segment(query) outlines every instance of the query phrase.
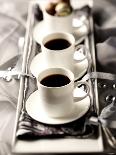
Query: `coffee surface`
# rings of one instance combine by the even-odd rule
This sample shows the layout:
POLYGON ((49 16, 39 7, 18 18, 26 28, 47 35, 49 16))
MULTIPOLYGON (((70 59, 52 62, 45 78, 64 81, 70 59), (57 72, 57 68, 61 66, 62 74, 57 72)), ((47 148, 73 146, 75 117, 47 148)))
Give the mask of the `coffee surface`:
POLYGON ((46 43, 45 44, 44 46, 49 49, 52 50, 62 50, 67 48, 72 44, 68 43, 70 42, 64 39, 53 39, 55 40, 51 40, 46 43))
POLYGON ((67 76, 59 74, 53 74, 51 75, 50 75, 42 79, 40 83, 45 86, 50 87, 60 87, 68 84, 69 82, 70 84, 70 80, 67 76))

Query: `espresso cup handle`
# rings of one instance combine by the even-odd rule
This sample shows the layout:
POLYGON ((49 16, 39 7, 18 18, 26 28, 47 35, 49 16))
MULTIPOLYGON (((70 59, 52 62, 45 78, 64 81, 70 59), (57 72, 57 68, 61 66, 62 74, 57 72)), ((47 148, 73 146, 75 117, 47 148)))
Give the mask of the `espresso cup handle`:
POLYGON ((87 91, 85 95, 84 96, 76 97, 74 95, 74 102, 77 102, 82 100, 88 96, 89 96, 90 92, 90 88, 89 84, 85 81, 78 81, 76 82, 75 83, 75 87, 77 87, 81 85, 84 85, 85 86, 87 91))
POLYGON ((86 49, 85 45, 81 44, 77 45, 75 43, 75 50, 74 57, 74 61, 77 63, 84 61, 86 58, 87 60, 87 47, 86 49), (81 58, 80 59, 80 57, 81 57, 81 58))

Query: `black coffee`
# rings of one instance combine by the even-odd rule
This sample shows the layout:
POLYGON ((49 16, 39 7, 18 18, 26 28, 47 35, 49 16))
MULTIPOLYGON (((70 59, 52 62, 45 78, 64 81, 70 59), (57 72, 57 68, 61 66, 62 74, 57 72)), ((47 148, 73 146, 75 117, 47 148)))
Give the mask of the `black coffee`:
POLYGON ((59 74, 52 74, 54 75, 50 75, 41 80, 41 82, 40 83, 45 86, 50 87, 60 87, 68 84, 69 82, 70 84, 70 80, 67 76, 59 74))
POLYGON ((62 39, 53 39, 55 40, 51 40, 46 43, 45 44, 44 46, 49 49, 52 50, 62 50, 67 48, 71 45, 70 42, 66 41, 68 40, 62 39))

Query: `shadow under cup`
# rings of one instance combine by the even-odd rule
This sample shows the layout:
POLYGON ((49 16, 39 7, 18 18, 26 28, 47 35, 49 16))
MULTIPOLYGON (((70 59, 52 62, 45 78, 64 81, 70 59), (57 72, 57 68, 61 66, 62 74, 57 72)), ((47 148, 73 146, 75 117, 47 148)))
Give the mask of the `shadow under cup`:
POLYGON ((73 108, 73 98, 74 80, 74 76, 72 72, 70 70, 62 68, 49 68, 40 73, 37 80, 39 95, 42 102, 41 102, 43 109, 49 117, 54 117, 56 118, 69 116, 68 115, 72 112, 73 108))

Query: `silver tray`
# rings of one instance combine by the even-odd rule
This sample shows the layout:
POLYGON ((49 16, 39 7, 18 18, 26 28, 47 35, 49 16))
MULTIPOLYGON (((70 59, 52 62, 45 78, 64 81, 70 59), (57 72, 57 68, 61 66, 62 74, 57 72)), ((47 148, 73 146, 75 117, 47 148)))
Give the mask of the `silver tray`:
MULTIPOLYGON (((48 139, 39 139, 35 141, 21 140, 17 139, 16 134, 18 126, 18 123, 21 111, 24 107, 26 99, 26 95, 28 92, 28 77, 21 77, 20 80, 20 85, 17 110, 15 126, 13 140, 12 146, 12 150, 13 154, 39 154, 52 153, 50 154, 59 153, 97 153, 104 152, 103 138, 101 126, 98 126, 98 136, 95 138, 80 139, 76 138, 62 139, 56 139, 52 140, 48 139), (63 146, 60 149, 59 146, 63 146)), ((29 73, 29 69, 30 63, 33 57, 37 54, 35 48, 34 50, 35 44, 34 46, 35 42, 33 40, 33 28, 35 23, 33 11, 33 7, 32 7, 36 2, 37 1, 31 1, 29 7, 28 11, 27 28, 25 37, 24 50, 23 55, 22 72, 27 74, 29 73)), ((91 13, 88 19, 90 32, 86 37, 84 43, 86 47, 90 50, 91 57, 92 59, 92 63, 90 68, 88 68, 87 73, 92 72, 96 70, 95 52, 94 39, 94 27, 92 15, 91 13)), ((97 91, 96 94, 94 90, 95 84, 94 86, 91 80, 89 80, 89 81, 91 88, 91 96, 96 108, 96 113, 99 113, 99 102, 95 102, 97 101, 97 91)), ((86 4, 92 7, 92 1, 87 2, 87 0, 82 0, 84 1, 80 3, 80 5, 74 3, 77 1, 73 0, 71 1, 74 6, 75 9, 77 5, 79 9, 80 8, 86 4)), ((40 3, 44 1, 38 0, 37 2, 41 5, 40 3)))

